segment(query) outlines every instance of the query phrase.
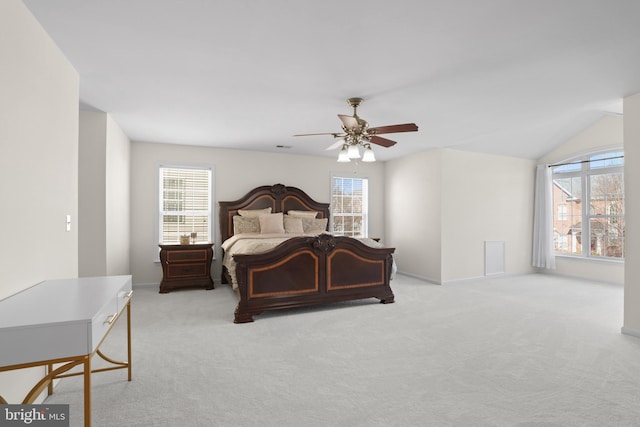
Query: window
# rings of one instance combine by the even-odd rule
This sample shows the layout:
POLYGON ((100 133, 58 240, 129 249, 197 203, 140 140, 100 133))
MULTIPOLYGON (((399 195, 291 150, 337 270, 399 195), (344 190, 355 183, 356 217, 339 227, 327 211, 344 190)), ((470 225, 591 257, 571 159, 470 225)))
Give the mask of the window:
POLYGON ((586 156, 576 161, 553 167, 553 187, 554 209, 557 214, 554 220, 554 240, 556 253, 588 257, 598 257, 620 259, 624 257, 624 236, 625 232, 624 209, 624 185, 623 174, 624 162, 622 150, 586 156))
POLYGON ((212 227, 211 192, 212 186, 212 168, 207 168, 159 166, 159 198, 158 239, 159 243, 179 243, 181 236, 188 235, 192 242, 213 242, 212 227))
POLYGON ((332 195, 331 199, 332 213, 331 229, 335 234, 353 237, 366 237, 368 233, 368 220, 367 216, 368 204, 368 180, 365 178, 332 177, 332 195))
POLYGON ((565 204, 559 204, 557 207, 558 216, 558 220, 561 221, 566 221, 568 217, 567 205, 565 204))

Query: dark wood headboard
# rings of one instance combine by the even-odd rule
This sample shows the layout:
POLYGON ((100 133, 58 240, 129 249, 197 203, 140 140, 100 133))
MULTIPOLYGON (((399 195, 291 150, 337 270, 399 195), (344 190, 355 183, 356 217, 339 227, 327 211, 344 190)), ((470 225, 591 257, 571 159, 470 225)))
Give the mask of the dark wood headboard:
POLYGON ((234 234, 233 221, 233 216, 236 215, 239 209, 260 209, 270 207, 272 208, 272 213, 286 212, 290 210, 299 210, 314 211, 318 212, 317 218, 329 218, 329 203, 323 203, 315 201, 303 191, 298 188, 279 184, 256 187, 240 199, 233 201, 223 201, 219 202, 219 221, 221 232, 221 241, 223 242, 234 234))

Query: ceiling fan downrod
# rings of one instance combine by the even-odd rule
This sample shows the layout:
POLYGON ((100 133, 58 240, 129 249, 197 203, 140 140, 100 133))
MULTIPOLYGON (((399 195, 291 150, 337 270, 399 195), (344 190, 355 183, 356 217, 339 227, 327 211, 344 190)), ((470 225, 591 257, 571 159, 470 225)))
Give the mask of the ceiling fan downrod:
MULTIPOLYGON (((364 100, 358 97, 348 98, 347 102, 353 109, 353 119, 355 119, 357 124, 359 128, 351 129, 351 131, 362 136, 366 138, 367 134, 366 131, 369 126, 368 122, 361 118, 357 114, 357 107, 361 105, 364 100)), ((346 131, 349 132, 349 130, 346 131)))

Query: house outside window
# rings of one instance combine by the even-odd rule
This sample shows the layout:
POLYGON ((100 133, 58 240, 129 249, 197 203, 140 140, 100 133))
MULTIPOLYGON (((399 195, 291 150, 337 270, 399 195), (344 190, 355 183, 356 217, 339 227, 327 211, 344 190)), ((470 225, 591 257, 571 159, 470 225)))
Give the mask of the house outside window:
POLYGON ((624 160, 622 151, 610 151, 582 157, 566 164, 553 167, 553 188, 554 210, 557 214, 554 219, 554 245, 557 254, 597 258, 624 259, 624 238, 625 232, 624 209, 624 160))
POLYGON ((159 197, 157 229, 158 233, 158 242, 162 244, 179 244, 181 236, 188 236, 192 242, 198 243, 213 242, 212 227, 212 211, 211 207, 212 193, 212 167, 159 166, 159 197))
POLYGON ((334 234, 355 237, 366 237, 368 234, 368 179, 364 178, 357 178, 333 176, 332 181, 331 208, 331 229, 334 234))

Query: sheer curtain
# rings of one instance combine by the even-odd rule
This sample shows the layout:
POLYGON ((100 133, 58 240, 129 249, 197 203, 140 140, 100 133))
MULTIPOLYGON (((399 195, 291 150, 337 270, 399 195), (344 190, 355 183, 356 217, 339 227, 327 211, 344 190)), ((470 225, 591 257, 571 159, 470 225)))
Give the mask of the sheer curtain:
POLYGON ((552 169, 545 164, 537 166, 535 187, 534 210, 534 224, 533 247, 532 266, 550 269, 555 269, 555 259, 553 243, 553 204, 552 181, 552 169))

